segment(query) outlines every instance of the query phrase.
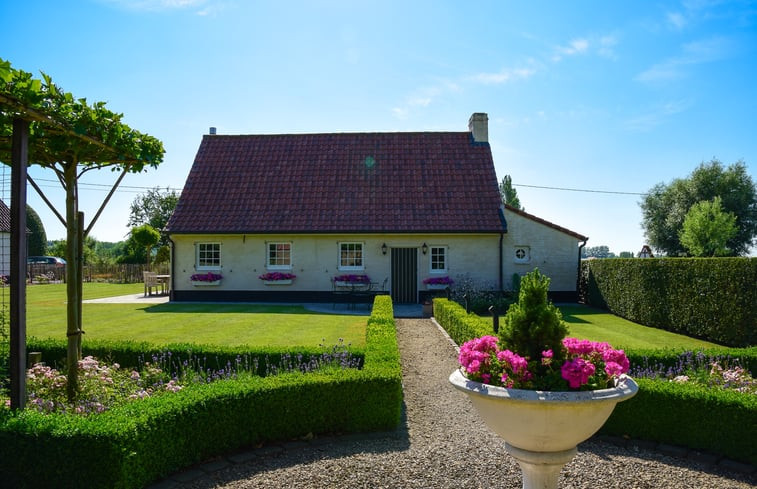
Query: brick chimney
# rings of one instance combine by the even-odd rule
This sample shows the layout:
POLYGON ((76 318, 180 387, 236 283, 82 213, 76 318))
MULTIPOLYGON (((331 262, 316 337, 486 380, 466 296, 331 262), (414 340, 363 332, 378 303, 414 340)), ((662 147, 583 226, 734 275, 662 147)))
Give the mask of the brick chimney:
POLYGON ((485 113, 473 113, 469 119, 468 128, 471 133, 475 142, 488 142, 488 115, 485 113))

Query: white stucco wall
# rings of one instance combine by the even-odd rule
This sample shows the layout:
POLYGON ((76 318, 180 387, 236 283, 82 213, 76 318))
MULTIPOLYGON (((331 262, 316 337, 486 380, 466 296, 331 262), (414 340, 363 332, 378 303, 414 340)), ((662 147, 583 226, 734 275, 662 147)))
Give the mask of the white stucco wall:
POLYGON ((475 280, 496 286, 498 282, 499 234, 483 235, 280 235, 175 235, 171 237, 174 243, 173 286, 174 290, 192 290, 191 275, 208 271, 195 269, 195 244, 200 243, 221 242, 221 267, 215 271, 223 275, 222 283, 218 286, 217 290, 275 290, 275 286, 264 285, 258 276, 269 271, 266 267, 266 242, 292 242, 292 270, 273 270, 292 273, 298 276, 286 289, 293 291, 330 291, 332 287, 331 279, 336 275, 351 273, 368 275, 372 281, 380 283, 390 277, 391 251, 383 256, 381 247, 385 242, 388 248, 418 248, 418 289, 423 290, 422 280, 428 277, 448 275, 453 278, 465 273, 475 280), (360 271, 338 270, 340 242, 363 242, 365 270, 360 271), (429 247, 442 246, 447 247, 448 273, 430 274, 430 252, 424 256, 420 250, 424 242, 429 247))
POLYGON ((551 279, 550 290, 555 291, 576 291, 577 271, 579 262, 578 253, 579 240, 575 237, 560 231, 547 225, 505 209, 505 216, 508 226, 508 232, 505 237, 503 266, 505 275, 505 288, 510 289, 512 273, 517 273, 522 276, 536 268, 551 279), (530 258, 527 263, 519 263, 516 259, 515 252, 518 247, 528 247, 530 258))

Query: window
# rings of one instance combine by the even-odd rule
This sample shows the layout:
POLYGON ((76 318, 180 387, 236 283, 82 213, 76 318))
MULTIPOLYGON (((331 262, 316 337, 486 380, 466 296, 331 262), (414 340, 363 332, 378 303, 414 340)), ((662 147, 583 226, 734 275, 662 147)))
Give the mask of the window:
POLYGON ((350 270, 364 269, 363 254, 363 243, 348 242, 350 243, 340 243, 339 269, 350 270))
POLYGON ((446 253, 447 249, 444 247, 440 247, 432 246, 430 249, 430 273, 443 273, 447 271, 447 266, 446 253))
POLYGON ((200 270, 203 269, 216 269, 221 267, 221 243, 198 243, 196 247, 196 269, 200 270))
POLYGON ((277 242, 275 243, 267 243, 267 260, 266 267, 269 269, 292 269, 291 252, 291 243, 285 242, 277 242))
POLYGON ((516 246, 514 253, 514 259, 515 263, 530 263, 530 247, 526 246, 516 246))

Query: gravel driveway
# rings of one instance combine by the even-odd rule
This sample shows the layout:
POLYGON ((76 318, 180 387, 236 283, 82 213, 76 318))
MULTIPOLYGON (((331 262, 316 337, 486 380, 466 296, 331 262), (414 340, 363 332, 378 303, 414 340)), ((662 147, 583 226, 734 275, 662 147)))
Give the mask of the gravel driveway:
MULTIPOLYGON (((453 346, 432 320, 401 319, 397 321, 399 346, 401 352, 406 414, 400 427, 393 432, 318 438, 313 440, 272 445, 226 456, 176 474, 154 485, 153 489, 177 487, 190 488, 513 488, 521 488, 520 470, 515 461, 505 452, 504 442, 485 427, 473 409, 466 395, 457 391, 446 380, 456 365, 456 354, 453 346)), ((757 483, 755 471, 748 474, 722 466, 699 462, 690 457, 667 456, 659 450, 650 450, 634 446, 623 446, 600 439, 593 439, 580 445, 577 457, 562 470, 559 486, 564 489, 587 488, 693 488, 754 488, 757 483)))

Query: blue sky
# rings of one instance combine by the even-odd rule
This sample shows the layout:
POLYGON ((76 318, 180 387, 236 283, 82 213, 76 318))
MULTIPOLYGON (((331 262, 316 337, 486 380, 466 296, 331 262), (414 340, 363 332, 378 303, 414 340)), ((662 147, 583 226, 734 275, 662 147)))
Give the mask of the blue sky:
MULTIPOLYGON (((104 101, 132 127, 163 140, 166 149, 165 162, 156 170, 128 176, 91 233, 103 242, 125 239, 130 202, 148 187, 182 187, 203 134, 214 125, 220 134, 465 130, 472 112, 489 113, 489 135, 498 177, 510 174, 526 211, 590 237, 588 246, 608 245, 613 252, 639 251, 644 242, 638 196, 657 183, 687 176, 699 163, 717 158, 727 165, 742 159, 754 180, 757 161, 757 1, 564 2, 342 1, 287 2, 232 0, 94 0, 1 2, 0 56, 24 71, 48 73, 62 88, 90 101, 104 101)), ((116 175, 103 171, 86 174, 81 189, 81 209, 92 218, 116 175)), ((41 216, 50 239, 64 238, 64 228, 30 187, 29 202, 41 216)), ((54 176, 35 167, 30 172, 62 210, 64 197, 54 176)))

